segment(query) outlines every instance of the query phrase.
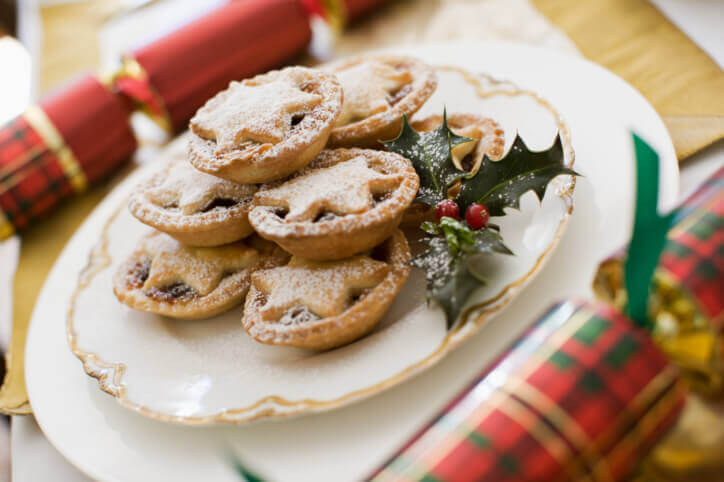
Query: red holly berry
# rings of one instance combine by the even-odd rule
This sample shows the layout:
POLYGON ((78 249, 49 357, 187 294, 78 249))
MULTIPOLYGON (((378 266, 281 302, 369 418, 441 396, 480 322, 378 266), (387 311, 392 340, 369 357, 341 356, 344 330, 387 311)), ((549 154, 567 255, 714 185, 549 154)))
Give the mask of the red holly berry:
POLYGON ((452 200, 447 199, 442 201, 437 205, 436 210, 436 218, 438 223, 442 217, 449 217, 455 219, 459 219, 460 214, 459 210, 459 206, 452 200))
POLYGON ((486 206, 478 203, 473 203, 468 207, 466 211, 465 216, 466 221, 470 228, 477 230, 483 228, 488 223, 490 216, 489 212, 486 206))

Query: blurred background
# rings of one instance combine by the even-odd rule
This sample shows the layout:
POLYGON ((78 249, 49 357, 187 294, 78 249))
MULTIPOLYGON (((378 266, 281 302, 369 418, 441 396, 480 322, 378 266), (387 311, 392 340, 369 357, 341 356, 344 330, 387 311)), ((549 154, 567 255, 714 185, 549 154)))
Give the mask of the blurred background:
MULTIPOLYGON (((0 114, 1 123, 23 110, 30 100, 51 91, 82 71, 113 68, 121 53, 145 44, 218 7, 224 0, 0 0, 0 61, 2 66, 0 114)), ((537 11, 549 13, 538 4, 555 4, 563 2, 516 0, 388 0, 349 28, 336 51, 342 54, 355 51, 362 43, 373 46, 445 39, 513 40, 572 50, 583 48, 553 26, 537 11)), ((722 67, 724 60, 720 46, 724 43, 724 33, 721 28, 724 5, 720 0, 652 0, 653 4, 722 67)), ((323 51, 328 36, 318 34, 313 48, 323 51)), ((616 3, 636 5, 643 2, 610 1, 616 3)))

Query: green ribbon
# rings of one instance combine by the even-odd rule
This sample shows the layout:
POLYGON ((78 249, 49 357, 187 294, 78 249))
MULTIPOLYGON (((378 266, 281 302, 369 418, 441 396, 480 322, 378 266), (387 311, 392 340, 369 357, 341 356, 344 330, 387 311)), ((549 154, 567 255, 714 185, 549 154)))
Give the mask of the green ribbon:
POLYGON ((661 217, 657 211, 659 187, 659 158, 656 152, 636 134, 632 132, 636 158, 636 206, 633 233, 624 268, 625 283, 628 299, 626 311, 629 317, 642 327, 652 329, 652 324, 648 316, 648 304, 651 282, 661 253, 666 243, 666 236, 672 224, 674 211, 661 217))

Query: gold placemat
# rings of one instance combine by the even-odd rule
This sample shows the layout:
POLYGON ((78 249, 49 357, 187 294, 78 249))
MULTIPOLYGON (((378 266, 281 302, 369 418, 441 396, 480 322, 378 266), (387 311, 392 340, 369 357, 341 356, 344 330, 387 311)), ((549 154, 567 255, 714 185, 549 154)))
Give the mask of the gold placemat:
POLYGON ((95 70, 100 63, 100 50, 98 38, 101 27, 128 4, 130 0, 83 0, 75 2, 64 3, 42 7, 40 11, 40 18, 43 39, 41 44, 39 69, 40 91, 44 93, 64 83, 81 71, 95 70))
MULTIPOLYGON (((12 330, 9 350, 7 354, 7 371, 0 394, 0 411, 11 414, 31 414, 26 388, 24 374, 24 355, 26 338, 30 318, 39 292, 47 275, 64 246, 83 221, 110 190, 110 183, 104 183, 91 189, 83 195, 66 201, 50 216, 23 233, 21 240, 20 257, 14 279, 13 290, 12 330)), ((57 323, 65 323, 65 313, 60 311, 57 315, 57 323)))
POLYGON ((679 160, 683 159, 724 137, 724 73, 714 61, 649 2, 640 0, 532 0, 538 9, 560 28, 575 42, 585 56, 618 74, 641 92, 661 115, 671 135, 679 160))
MULTIPOLYGON (((391 2, 350 29, 339 39, 338 54, 349 54, 381 46, 458 39, 498 39, 523 41, 574 53, 579 50, 589 58, 613 70, 641 91, 661 114, 670 130, 680 160, 724 136, 724 74, 709 57, 645 0, 531 0, 462 0, 399 0, 391 2)), ((50 268, 70 236, 108 190, 108 186, 95 188, 80 198, 67 202, 47 219, 24 233, 20 257, 14 283, 13 332, 9 357, 7 382, 0 393, 0 409, 18 408, 27 401, 23 373, 23 354, 28 323, 38 293, 50 268)), ((124 7, 125 0, 87 0, 43 8, 41 13, 44 35, 40 73, 43 90, 65 80, 78 70, 95 68, 98 63, 97 37, 102 24, 115 12, 124 7)))

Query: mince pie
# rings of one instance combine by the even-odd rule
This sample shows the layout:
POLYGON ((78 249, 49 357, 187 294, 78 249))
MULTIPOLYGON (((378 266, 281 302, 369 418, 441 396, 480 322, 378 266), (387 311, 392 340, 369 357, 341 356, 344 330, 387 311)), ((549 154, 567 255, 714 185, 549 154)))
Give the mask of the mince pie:
MULTIPOLYGON (((505 145, 504 131, 495 120, 474 114, 464 113, 454 113, 447 117, 448 126, 455 134, 473 139, 473 141, 457 145, 452 150, 452 160, 458 169, 471 173, 477 172, 485 154, 490 158, 496 160, 502 157, 505 145)), ((443 119, 441 115, 432 115, 422 119, 414 121, 411 125, 417 132, 427 132, 438 128, 442 123, 443 119)))
POLYGON ((192 319, 210 317, 223 312, 243 302, 249 286, 249 276, 254 269, 282 264, 287 258, 274 249, 250 247, 256 243, 272 244, 261 240, 235 243, 217 247, 187 247, 161 232, 152 232, 141 239, 135 251, 119 267, 113 279, 114 291, 119 301, 135 309, 176 318, 192 319))
POLYGON ((171 163, 136 188, 129 201, 129 208, 132 214, 142 222, 168 234, 184 244, 196 246, 216 246, 239 240, 252 234, 254 230, 247 221, 253 195, 257 190, 256 185, 241 185, 203 173, 195 169, 183 158, 171 163))
POLYGON ((291 254, 308 259, 321 260, 342 259, 372 248, 391 235, 400 222, 403 213, 415 197, 419 184, 419 179, 411 163, 400 155, 383 151, 359 149, 325 150, 307 167, 286 180, 263 187, 255 194, 249 220, 260 236, 275 242, 291 254))
POLYGON ((191 136, 189 144, 189 157, 192 164, 200 170, 242 184, 266 182, 284 177, 308 164, 325 146, 334 123, 341 110, 343 94, 341 86, 333 75, 317 70, 300 67, 290 67, 238 82, 232 82, 227 89, 217 94, 198 110, 190 122, 191 136))
POLYGON ((337 119, 329 141, 329 146, 354 147, 379 147, 378 141, 396 137, 400 132, 403 114, 409 116, 418 110, 433 93, 437 85, 437 79, 434 70, 417 59, 399 56, 379 55, 375 56, 362 56, 337 62, 322 68, 334 73, 341 83, 344 90, 344 101, 341 114, 337 119))
MULTIPOLYGON (((448 116, 448 126, 455 134, 473 139, 473 141, 457 145, 452 150, 451 155, 453 163, 458 169, 471 173, 477 172, 485 154, 492 159, 500 159, 503 155, 505 143, 504 132, 497 122, 489 118, 473 114, 463 113, 455 113, 448 116)), ((401 225, 418 227, 423 221, 435 221, 435 208, 419 203, 413 203, 406 211, 401 225)), ((431 131, 438 128, 442 123, 443 119, 442 115, 432 115, 423 119, 414 121, 411 125, 414 130, 420 132, 431 131)), ((452 185, 448 192, 454 197, 459 189, 459 183, 452 185)))
POLYGON ((284 345, 313 349, 329 349, 348 343, 370 332, 384 315, 409 275, 410 250, 402 231, 395 230, 391 237, 368 253, 336 261, 314 261, 293 256, 287 265, 265 270, 256 271, 252 276, 250 290, 246 300, 242 320, 245 330, 255 339, 265 344, 284 345))

